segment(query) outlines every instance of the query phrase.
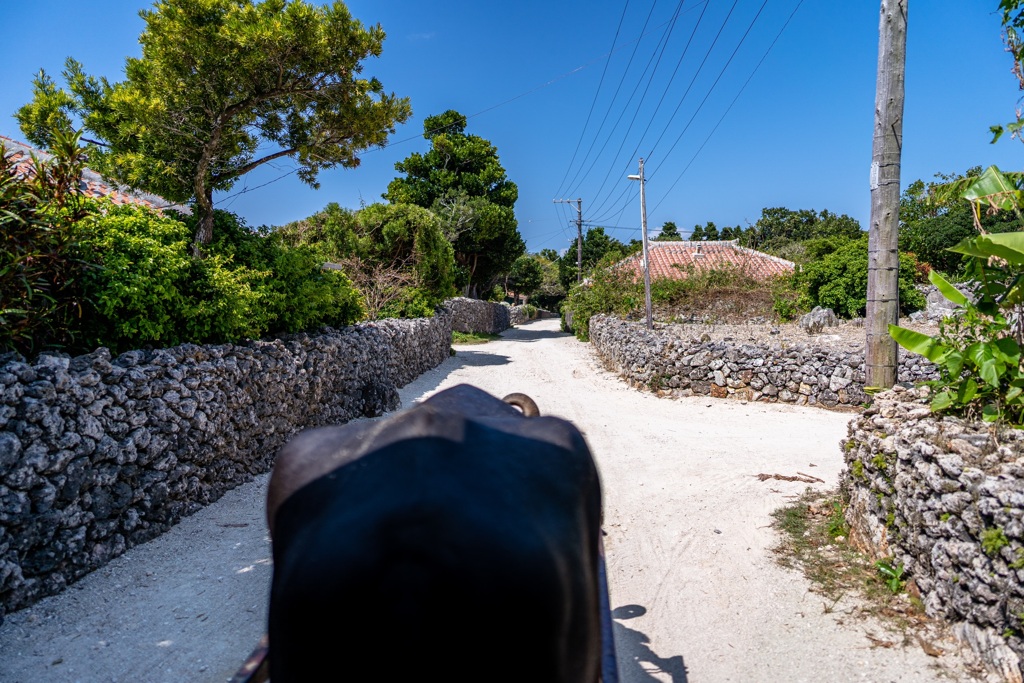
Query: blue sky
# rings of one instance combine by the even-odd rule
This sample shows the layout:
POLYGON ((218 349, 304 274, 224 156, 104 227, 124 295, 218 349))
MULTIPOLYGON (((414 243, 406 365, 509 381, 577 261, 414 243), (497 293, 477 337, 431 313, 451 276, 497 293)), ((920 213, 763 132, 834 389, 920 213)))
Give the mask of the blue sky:
MULTIPOLYGON (((619 240, 640 237, 638 187, 625 176, 637 172, 637 157, 646 156, 648 216, 652 236, 665 221, 675 221, 684 232, 710 220, 721 226, 754 223, 765 206, 847 213, 867 227, 870 212, 869 175, 877 54, 879 2, 823 0, 589 1, 494 3, 476 1, 353 0, 346 5, 364 24, 381 24, 387 33, 382 57, 364 62, 364 75, 378 77, 388 90, 410 98, 414 116, 394 134, 389 147, 365 152, 359 168, 323 172, 319 191, 298 182, 286 161, 250 174, 217 204, 246 218, 251 225, 277 225, 310 215, 333 201, 350 208, 377 201, 395 175, 394 162, 428 147, 421 135, 423 118, 452 108, 470 117, 467 131, 491 140, 519 193, 516 214, 529 250, 564 249, 575 239, 575 207, 551 200, 582 198, 584 224, 605 226, 619 240)), ((902 183, 995 163, 1005 170, 1021 170, 1021 142, 1007 138, 991 146, 988 126, 1012 119, 1020 96, 1001 42, 996 0, 917 0, 910 5, 902 183)), ((67 56, 78 58, 90 74, 121 80, 125 56, 140 54, 137 39, 144 26, 137 13, 152 3, 138 0, 42 0, 35 2, 0 1, 0 17, 9 37, 0 43, 0 134, 23 140, 12 113, 31 98, 31 78, 41 67, 57 77, 67 56)))

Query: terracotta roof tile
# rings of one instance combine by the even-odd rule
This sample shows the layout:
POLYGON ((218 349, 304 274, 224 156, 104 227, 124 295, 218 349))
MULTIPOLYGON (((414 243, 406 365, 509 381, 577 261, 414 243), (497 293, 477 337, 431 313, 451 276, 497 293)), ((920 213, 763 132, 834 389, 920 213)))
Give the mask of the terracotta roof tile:
MULTIPOLYGON (((108 197, 117 205, 134 204, 157 210, 172 209, 186 213, 192 213, 187 206, 173 203, 159 196, 110 183, 99 174, 89 169, 84 169, 79 185, 82 194, 88 197, 97 198, 108 197)), ((0 135, 0 145, 3 149, 3 153, 11 157, 14 163, 15 172, 22 177, 34 174, 33 156, 41 160, 46 161, 52 158, 50 154, 4 136, 0 135)))
MULTIPOLYGON (((736 268, 759 280, 763 280, 794 271, 795 263, 741 246, 734 241, 701 241, 649 242, 650 270, 652 279, 663 278, 677 279, 685 278, 688 271, 693 270, 736 268)), ((618 267, 634 269, 639 275, 642 271, 642 253, 637 253, 619 262, 618 267)))

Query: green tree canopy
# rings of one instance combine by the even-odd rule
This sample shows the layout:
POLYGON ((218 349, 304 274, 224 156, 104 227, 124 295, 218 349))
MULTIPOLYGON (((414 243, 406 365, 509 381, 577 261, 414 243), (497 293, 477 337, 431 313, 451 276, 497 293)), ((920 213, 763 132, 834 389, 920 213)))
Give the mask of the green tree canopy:
MULTIPOLYGON (((612 237, 606 235, 603 227, 593 227, 588 229, 584 235, 582 245, 582 270, 584 277, 607 255, 611 255, 616 259, 621 259, 637 250, 635 245, 631 244, 627 245, 612 237)), ((559 260, 559 279, 563 287, 567 289, 577 281, 577 252, 575 239, 571 246, 559 260)))
POLYGON ((543 281, 543 271, 542 266, 537 257, 530 255, 523 255, 516 259, 507 277, 507 288, 513 292, 514 297, 517 301, 520 293, 530 297, 540 287, 543 281))
POLYGON ((518 197, 518 187, 507 178, 494 146, 482 137, 465 134, 466 117, 450 109, 445 113, 427 118, 424 123, 424 136, 432 146, 425 154, 415 153, 395 165, 396 170, 406 175, 392 181, 383 197, 394 204, 406 203, 432 209, 441 219, 444 232, 453 243, 456 261, 463 271, 466 292, 471 295, 489 291, 499 276, 507 272, 525 249, 514 214, 514 204, 518 197))
POLYGON ((531 301, 536 302, 540 307, 552 310, 557 310, 559 303, 566 297, 566 288, 560 283, 559 272, 559 257, 553 249, 546 249, 534 256, 542 270, 542 280, 540 285, 531 297, 531 301))
MULTIPOLYGON (((866 235, 853 241, 840 237, 834 239, 844 240, 844 245, 818 260, 808 264, 797 274, 797 279, 806 292, 806 299, 803 303, 806 308, 819 305, 833 309, 838 316, 849 318, 863 316, 866 310, 868 271, 868 240, 866 235)), ((906 315, 925 306, 926 302, 923 296, 914 286, 917 268, 917 262, 913 255, 905 253, 899 255, 899 269, 898 292, 901 315, 906 315)))
POLYGON ((540 257, 548 261, 553 262, 557 261, 559 257, 556 250, 548 248, 541 250, 538 254, 540 257))
MULTIPOLYGON (((962 240, 977 235, 970 203, 958 197, 937 198, 934 192, 936 188, 965 179, 979 176, 982 169, 974 166, 963 174, 936 174, 936 181, 927 183, 921 180, 911 183, 901 197, 900 205, 899 248, 901 252, 913 252, 920 261, 929 263, 933 268, 948 274, 963 272, 962 255, 947 250, 962 240)), ((1018 230, 1019 224, 1013 212, 1008 211, 980 212, 981 227, 988 232, 1006 232, 1018 230)))
POLYGON ((79 63, 69 57, 64 74, 68 90, 59 89, 44 71, 34 81, 34 99, 16 114, 23 131, 31 142, 48 148, 55 129, 73 127, 75 118, 95 141, 89 164, 117 180, 180 202, 195 200, 199 220, 194 239, 194 251, 211 240, 213 225, 213 192, 229 190, 241 176, 268 162, 284 157, 295 159, 298 177, 315 188, 319 171, 337 166, 356 167, 362 150, 385 143, 397 124, 405 121, 411 113, 408 100, 385 92, 379 80, 360 78, 364 58, 380 55, 385 34, 379 25, 365 29, 340 0, 323 7, 298 0, 157 0, 152 9, 139 12, 147 25, 141 36, 142 57, 126 59, 125 80, 117 83, 86 75, 79 63))
POLYGON ((666 221, 663 225, 660 232, 657 237, 653 238, 657 241, 682 241, 683 237, 679 232, 677 225, 671 221, 666 221))
POLYGON ((311 246, 323 260, 340 265, 362 294, 369 317, 430 315, 435 304, 454 294, 455 264, 451 245, 444 237, 439 219, 429 210, 410 204, 372 204, 353 213, 332 202, 322 212, 274 230, 290 244, 311 246))

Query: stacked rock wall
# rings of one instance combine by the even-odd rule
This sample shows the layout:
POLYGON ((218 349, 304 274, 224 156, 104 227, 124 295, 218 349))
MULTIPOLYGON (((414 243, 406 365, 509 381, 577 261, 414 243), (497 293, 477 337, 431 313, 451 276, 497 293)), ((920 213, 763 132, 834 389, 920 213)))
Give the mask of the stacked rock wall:
POLYGON ((849 424, 849 437, 841 443, 847 464, 841 488, 849 500, 847 519, 851 526, 851 540, 876 558, 891 557, 893 563, 903 566, 918 588, 928 613, 953 622, 957 631, 1005 681, 1022 681, 1021 661, 1024 656, 1024 431, 931 414, 927 389, 897 389, 875 395, 873 404, 849 424))
POLYGON ((511 317, 510 307, 506 305, 480 300, 458 297, 447 301, 446 305, 452 311, 452 329, 459 332, 468 333, 499 334, 511 326, 511 317))
POLYGON ((398 407, 398 388, 450 356, 452 314, 445 308, 431 319, 379 321, 313 335, 231 345, 187 345, 149 351, 131 351, 112 359, 107 349, 74 358, 43 355, 31 364, 10 357, 0 360, 0 615, 53 593, 133 546, 160 534, 181 519, 259 473, 268 471, 278 448, 296 431, 311 426, 343 423, 358 417, 378 415, 398 407))
POLYGON ((521 325, 531 320, 542 319, 548 319, 558 317, 557 314, 547 310, 538 308, 534 306, 520 305, 510 306, 510 324, 513 326, 521 325))
MULTIPOLYGON (((733 341, 702 341, 680 333, 673 325, 648 330, 644 324, 598 314, 590 319, 590 339, 596 352, 617 372, 631 384, 679 396, 698 395, 801 404, 819 404, 827 407, 860 405, 866 401, 863 344, 837 348, 816 345, 813 336, 801 343, 737 343, 733 341)), ((914 382, 934 378, 937 372, 931 363, 916 354, 907 354, 900 348, 899 382, 914 382)))

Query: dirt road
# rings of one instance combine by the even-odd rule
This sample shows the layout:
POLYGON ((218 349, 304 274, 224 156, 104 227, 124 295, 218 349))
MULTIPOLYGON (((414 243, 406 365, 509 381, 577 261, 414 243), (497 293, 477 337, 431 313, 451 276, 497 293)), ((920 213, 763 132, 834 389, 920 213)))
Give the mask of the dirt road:
MULTIPOLYGON (((946 643, 943 657, 930 657, 919 647, 878 648, 865 636, 879 634, 879 625, 850 616, 855 604, 844 599, 829 612, 801 574, 777 566, 769 550, 777 541, 769 514, 806 488, 802 483, 757 479, 758 473, 810 473, 834 487, 842 462, 838 444, 850 415, 817 409, 701 398, 668 400, 637 392, 600 368, 589 346, 559 332, 557 321, 539 321, 505 332, 501 340, 484 345, 458 347, 458 354, 400 391, 405 407, 445 387, 467 382, 500 396, 516 390, 532 395, 544 413, 568 418, 583 430, 600 467, 605 495, 606 546, 621 680, 625 683, 748 681, 898 681, 967 680, 955 646, 946 643)), ((62 681, 225 681, 262 634, 271 568, 262 507, 266 476, 237 489, 160 538, 132 550, 63 593, 10 616, 0 628, 0 681, 15 683, 62 681)))

